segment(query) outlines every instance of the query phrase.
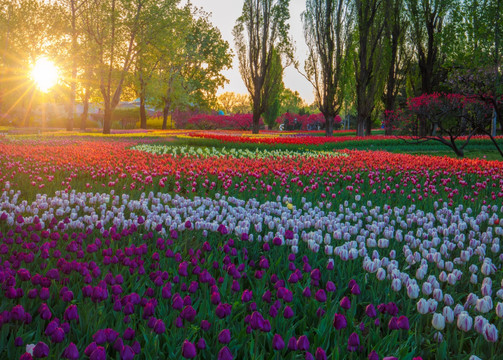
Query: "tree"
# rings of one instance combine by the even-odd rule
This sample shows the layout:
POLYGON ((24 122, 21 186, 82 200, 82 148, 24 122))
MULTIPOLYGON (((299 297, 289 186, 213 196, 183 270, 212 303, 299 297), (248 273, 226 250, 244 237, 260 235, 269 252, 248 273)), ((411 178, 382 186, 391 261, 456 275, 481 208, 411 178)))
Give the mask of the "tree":
POLYGON ((237 20, 233 32, 241 76, 251 97, 253 109, 253 123, 252 132, 256 134, 259 130, 259 121, 261 116, 266 110, 271 99, 272 84, 280 83, 282 73, 272 71, 275 51, 280 55, 287 54, 291 57, 291 46, 288 36, 289 0, 245 0, 243 5, 242 14, 237 20))
MULTIPOLYGON (((405 35, 407 30, 408 24, 404 16, 404 0, 387 0, 385 3, 386 8, 385 13, 385 18, 389 20, 385 22, 384 34, 385 40, 385 55, 388 65, 388 71, 385 82, 385 90, 383 96, 384 110, 391 111, 395 109, 396 98, 400 89, 405 82, 407 69, 410 63, 410 57, 406 50, 405 35)), ((386 128, 386 135, 391 135, 391 128, 386 128)))
POLYGON ((283 78, 283 67, 281 62, 281 58, 280 54, 275 51, 273 55, 273 61, 271 67, 270 75, 266 81, 265 87, 270 88, 269 95, 268 103, 266 109, 264 113, 264 119, 269 129, 272 129, 275 123, 277 117, 279 116, 283 98, 282 94, 283 96, 285 90, 282 78, 283 78), (277 81, 277 79, 281 79, 281 81, 277 81))
POLYGON ((293 113, 298 113, 302 112, 306 105, 304 101, 300 96, 299 91, 293 91, 288 88, 286 88, 282 91, 280 100, 281 100, 280 113, 290 112, 293 113))
POLYGON ((239 114, 243 114, 251 112, 251 106, 250 102, 249 95, 245 94, 237 94, 233 92, 225 92, 218 96, 218 102, 220 107, 224 110, 226 114, 231 114, 235 113, 239 114))
MULTIPOLYGON (((441 53, 443 32, 445 27, 446 19, 449 14, 454 2, 453 0, 423 0, 419 1, 413 0, 407 0, 407 10, 411 25, 411 39, 416 49, 417 55, 417 61, 421 78, 421 94, 429 94, 433 92, 439 84, 441 79, 440 74, 440 68, 445 56, 441 53)), ((418 131, 420 136, 426 136, 426 119, 420 119, 420 124, 418 131)))
POLYGON ((171 35, 171 46, 166 46, 163 50, 164 55, 160 62, 152 96, 156 102, 163 110, 163 129, 167 128, 167 118, 174 107, 196 107, 208 109, 216 104, 216 91, 228 80, 220 73, 224 69, 231 66, 231 57, 228 43, 222 39, 221 32, 210 23, 207 13, 195 11, 189 4, 180 13, 176 32, 171 35))
POLYGON ((38 58, 44 55, 52 59, 56 56, 62 36, 62 28, 59 20, 62 16, 61 9, 56 5, 52 3, 41 2, 36 0, 0 0, 0 106, 1 120, 8 117, 18 120, 18 126, 24 121, 24 125, 28 125, 31 109, 36 103, 41 101, 33 82, 30 78, 31 67, 35 64, 38 58))
POLYGON ((332 136, 334 127, 334 119, 338 115, 344 100, 344 85, 343 80, 344 64, 350 56, 349 48, 352 41, 351 25, 353 18, 352 8, 348 0, 306 0, 306 10, 302 16, 304 28, 304 34, 309 51, 305 66, 305 78, 313 85, 315 92, 315 102, 326 120, 326 136, 332 136))
POLYGON ((181 20, 180 11, 177 7, 179 0, 171 0, 154 4, 148 9, 148 13, 143 17, 144 21, 139 25, 138 42, 139 49, 134 66, 135 87, 136 93, 140 100, 140 128, 147 129, 147 119, 146 112, 147 92, 151 81, 164 58, 169 55, 169 51, 175 51, 180 33, 181 20))
POLYGON ((503 152, 495 139, 490 133, 490 128, 493 109, 491 105, 473 96, 466 96, 459 94, 424 94, 419 97, 409 99, 407 110, 394 112, 390 111, 385 115, 398 127, 401 133, 408 136, 404 141, 418 144, 430 141, 436 141, 452 149, 458 157, 464 157, 464 150, 474 135, 479 134, 485 134, 489 136, 499 153, 503 158, 503 152), (427 130, 426 135, 420 135, 417 130, 420 125, 419 120, 426 120, 427 130))
POLYGON ((59 0, 59 2, 69 16, 69 25, 68 30, 70 38, 70 48, 68 52, 70 60, 70 72, 68 79, 70 86, 68 100, 69 100, 68 107, 67 131, 73 131, 74 122, 75 106, 79 65, 79 60, 82 60, 82 54, 79 50, 79 46, 83 43, 78 41, 81 30, 79 27, 79 19, 85 9, 84 6, 87 0, 59 0))
POLYGON ((357 23, 359 36, 357 54, 355 58, 357 103, 357 136, 371 135, 371 115, 374 108, 378 91, 383 83, 382 68, 380 62, 384 46, 383 38, 383 34, 385 22, 384 15, 384 7, 381 1, 377 0, 355 0, 357 16, 357 23))
POLYGON ((144 14, 149 12, 145 11, 156 1, 150 0, 98 0, 86 2, 85 21, 88 34, 93 40, 97 46, 99 63, 97 71, 100 91, 102 95, 104 109, 103 134, 109 134, 111 129, 112 113, 120 100, 126 78, 134 62, 139 50, 137 39, 144 14))

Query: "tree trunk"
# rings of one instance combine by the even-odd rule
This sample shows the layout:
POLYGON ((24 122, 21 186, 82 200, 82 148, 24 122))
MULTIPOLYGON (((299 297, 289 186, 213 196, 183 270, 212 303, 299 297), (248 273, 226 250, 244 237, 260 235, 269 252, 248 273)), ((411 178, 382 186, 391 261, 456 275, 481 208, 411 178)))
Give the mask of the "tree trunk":
POLYGON ((356 135, 360 137, 363 137, 365 133, 365 119, 360 115, 362 114, 358 113, 357 118, 357 131, 356 135))
POLYGON ((259 127, 260 115, 258 112, 254 111, 253 113, 253 117, 252 132, 254 134, 259 134, 259 127))
POLYGON ((369 115, 368 114, 365 123, 366 123, 365 130, 365 134, 366 136, 370 136, 371 134, 371 126, 372 128, 371 116, 369 115))
POLYGON ((464 156, 464 152, 463 150, 458 148, 454 142, 455 141, 451 141, 452 145, 453 146, 451 146, 454 151, 458 157, 463 158, 464 156))
POLYGON ((147 129, 147 119, 145 105, 145 88, 143 80, 140 81, 141 86, 140 93, 140 128, 143 129, 147 129))
POLYGON ((427 126, 427 119, 423 116, 418 116, 418 136, 423 137, 428 135, 427 126))
POLYGON ((326 118, 325 128, 326 134, 327 137, 332 136, 333 136, 334 122, 335 116, 333 115, 327 115, 326 118))
POLYGON ((72 37, 72 45, 71 43, 72 53, 71 55, 72 59, 72 67, 70 83, 70 96, 68 114, 67 127, 67 131, 73 131, 74 120, 76 92, 77 63, 76 61, 77 45, 76 19, 76 7, 75 0, 71 0, 71 15, 72 37))
POLYGON ((87 123, 89 106, 90 90, 88 87, 86 87, 83 105, 83 111, 81 115, 81 120, 80 129, 85 132, 87 123))
POLYGON ((112 108, 109 103, 105 103, 103 129, 103 134, 110 134, 111 132, 112 112, 113 112, 112 108))
POLYGON ((163 109, 163 117, 162 130, 166 130, 167 128, 167 120, 169 113, 170 106, 170 102, 166 101, 165 100, 165 105, 163 109))

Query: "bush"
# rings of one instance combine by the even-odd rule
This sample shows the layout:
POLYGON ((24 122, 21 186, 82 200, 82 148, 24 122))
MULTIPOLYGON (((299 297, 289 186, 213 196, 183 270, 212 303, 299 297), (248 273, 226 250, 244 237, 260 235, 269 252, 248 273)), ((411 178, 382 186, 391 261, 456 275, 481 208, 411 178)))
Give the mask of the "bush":
MULTIPOLYGON (((313 114, 309 115, 308 114, 302 115, 288 112, 283 114, 276 119, 276 123, 286 125, 283 130, 315 130, 319 127, 320 129, 325 127, 325 118, 322 113, 313 114)), ((342 120, 338 114, 334 120, 334 128, 337 129, 339 128, 342 120)))
MULTIPOLYGON (((250 130, 252 126, 253 120, 253 115, 251 114, 219 115, 211 115, 201 114, 192 117, 188 119, 187 124, 185 128, 189 129, 191 126, 195 129, 208 130, 227 129, 246 130, 250 130)), ((262 128, 265 125, 261 117, 259 124, 262 128)))
MULTIPOLYGON (((147 129, 162 129, 163 117, 161 116, 157 116, 153 117, 147 117, 147 129)), ((175 124, 173 120, 172 122, 168 116, 167 125, 167 129, 175 129, 175 124)), ((137 122, 136 123, 136 128, 140 128, 140 121, 139 121, 137 122)))

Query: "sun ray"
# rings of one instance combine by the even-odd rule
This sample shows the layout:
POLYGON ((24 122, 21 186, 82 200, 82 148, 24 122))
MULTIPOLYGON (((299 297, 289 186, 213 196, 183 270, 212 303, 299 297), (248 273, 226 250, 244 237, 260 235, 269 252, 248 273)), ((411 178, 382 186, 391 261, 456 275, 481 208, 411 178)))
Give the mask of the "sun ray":
MULTIPOLYGON (((33 85, 30 85, 24 92, 21 96, 18 97, 18 98, 11 106, 2 116, 2 118, 6 118, 7 116, 27 94, 33 87, 33 85)), ((30 99, 30 103, 31 105, 31 101, 30 99)), ((32 98, 33 100, 33 97, 32 98)))

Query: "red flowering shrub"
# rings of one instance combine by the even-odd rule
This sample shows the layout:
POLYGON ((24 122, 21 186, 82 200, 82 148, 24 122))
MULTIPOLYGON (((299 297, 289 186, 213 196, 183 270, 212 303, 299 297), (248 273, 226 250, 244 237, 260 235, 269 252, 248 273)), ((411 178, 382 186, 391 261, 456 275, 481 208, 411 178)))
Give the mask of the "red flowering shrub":
MULTIPOLYGON (((286 124, 288 128, 295 128, 296 122, 301 124, 299 130, 311 130, 313 125, 319 124, 324 127, 325 121, 325 116, 321 113, 314 114, 308 115, 301 115, 287 112, 283 114, 276 119, 276 123, 280 124, 286 124)), ((342 121, 341 117, 338 114, 334 120, 334 124, 340 124, 342 121)))
MULTIPOLYGON (((210 130, 223 129, 229 129, 250 130, 253 122, 253 115, 249 114, 221 115, 214 115, 200 114, 191 117, 187 120, 187 124, 191 124, 194 128, 199 129, 205 130, 212 129, 210 130)), ((262 119, 260 119, 259 125, 263 126, 264 124, 262 119)))
MULTIPOLYGON (((463 150, 473 135, 480 134, 490 135, 488 129, 490 127, 493 109, 491 105, 474 96, 468 96, 457 94, 434 93, 432 94, 424 94, 418 97, 408 99, 407 108, 394 111, 385 111, 383 118, 383 124, 386 130, 398 130, 398 134, 411 136, 413 140, 436 140, 452 148, 458 156, 463 156, 463 150), (455 141, 463 138, 464 143, 458 146, 455 141)), ((498 150, 498 145, 493 141, 498 150)))

